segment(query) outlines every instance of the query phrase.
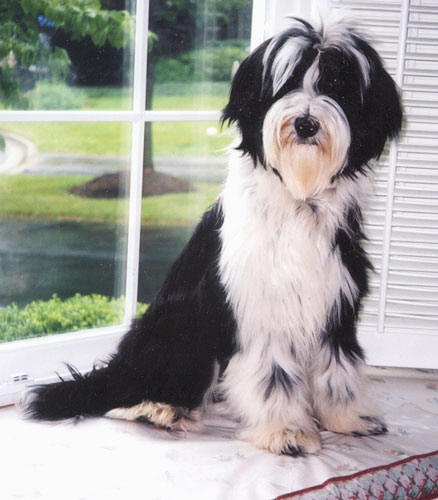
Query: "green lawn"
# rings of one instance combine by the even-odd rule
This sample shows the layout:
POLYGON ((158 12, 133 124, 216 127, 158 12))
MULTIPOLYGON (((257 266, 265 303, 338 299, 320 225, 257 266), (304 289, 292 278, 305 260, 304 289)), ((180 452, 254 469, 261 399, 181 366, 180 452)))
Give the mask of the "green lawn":
MULTIPOLYGON (((92 155, 127 155, 130 150, 130 125, 125 123, 94 123, 90 122, 44 123, 0 123, 0 129, 12 131, 24 135, 34 142, 41 152, 92 155)), ((225 128, 221 131, 218 122, 157 122, 152 125, 153 145, 153 154, 159 156, 208 156, 226 148, 232 140, 231 131, 225 128), (217 133, 211 133, 215 128, 217 133)), ((153 101, 153 109, 162 110, 200 109, 219 110, 225 105, 228 88, 226 83, 182 84, 166 84, 156 85, 153 101)), ((93 110, 129 109, 131 100, 128 89, 105 87, 83 87, 70 89, 81 96, 82 109, 93 110)))
MULTIPOLYGON (((149 108, 155 110, 220 110, 225 106, 229 90, 229 84, 224 82, 206 82, 180 83, 169 82, 154 85, 152 102, 147 104, 149 108)), ((131 93, 129 88, 111 87, 71 87, 72 94, 77 94, 79 101, 83 103, 81 109, 111 110, 128 110, 131 106, 131 93)))
MULTIPOLYGON (((59 219, 115 222, 126 216, 127 203, 119 200, 92 200, 70 195, 67 191, 69 187, 85 182, 90 177, 80 176, 14 176, 0 175, 0 217, 26 217, 46 219, 59 219)), ((0 128, 16 132, 29 138, 36 144, 40 152, 91 155, 130 155, 130 125, 125 123, 95 123, 87 122, 31 123, 0 123, 0 128)), ((224 150, 232 140, 231 130, 227 129, 221 132, 217 122, 155 122, 152 127, 153 141, 153 155, 158 156, 185 156, 208 157, 224 150)), ((195 193, 168 195, 143 199, 142 224, 193 224, 217 195, 220 186, 213 184, 199 184, 195 193)), ((222 83, 177 85, 172 83, 157 85, 154 94, 154 109, 220 109, 225 103, 228 85, 222 83)), ((128 90, 119 88, 91 88, 69 89, 82 104, 83 109, 99 110, 116 109, 129 109, 131 98, 128 90)))
MULTIPOLYGON (((91 178, 83 176, 38 176, 26 175, 22 176, 0 175, 0 197, 1 217, 8 218, 26 218, 64 220, 106 222, 115 223, 126 220, 128 205, 125 200, 109 199, 91 199, 75 196, 68 193, 68 188, 74 185, 79 185, 91 178)), ((197 190, 191 193, 171 194, 144 198, 142 208, 142 225, 191 225, 196 223, 205 209, 213 203, 218 194, 220 185, 204 183, 196 185, 197 190)))
POLYGON ((28 138, 35 143, 40 152, 55 153, 65 153, 89 155, 125 155, 129 153, 129 140, 130 125, 123 123, 93 123, 87 122, 33 123, 24 122, 20 123, 1 123, 0 128, 20 134, 28 138))
MULTIPOLYGON (((122 123, 94 123, 90 122, 34 123, 23 122, 21 123, 0 123, 0 129, 12 131, 27 137, 36 144, 40 152, 55 153, 66 153, 88 155, 128 155, 130 150, 130 125, 122 123)), ((157 122, 152 125, 153 143, 153 153, 157 156, 207 156, 216 154, 226 148, 232 142, 232 137, 228 130, 221 132, 217 122, 157 122), (209 130, 212 127, 217 129, 217 135, 208 135, 209 130)))

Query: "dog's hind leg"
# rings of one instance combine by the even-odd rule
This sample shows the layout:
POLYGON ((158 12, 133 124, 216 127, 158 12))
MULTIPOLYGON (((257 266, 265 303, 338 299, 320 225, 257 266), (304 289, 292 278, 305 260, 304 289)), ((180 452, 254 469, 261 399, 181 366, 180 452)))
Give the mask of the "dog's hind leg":
POLYGON ((179 406, 173 406, 169 404, 160 402, 145 401, 130 407, 123 407, 115 408, 107 412, 106 416, 113 418, 135 421, 142 421, 152 424, 158 428, 175 431, 192 432, 197 432, 201 430, 202 426, 202 419, 206 408, 213 398, 213 389, 217 381, 219 368, 216 362, 216 369, 211 382, 210 389, 205 392, 202 404, 198 407, 192 410, 179 406))
POLYGON ((195 432, 200 430, 202 425, 201 419, 203 413, 199 410, 187 410, 181 407, 175 407, 165 403, 154 403, 149 401, 145 401, 129 408, 116 408, 108 412, 106 415, 112 418, 118 418, 126 420, 139 421, 145 421, 154 425, 159 428, 174 430, 180 430, 186 432, 195 432))
POLYGON ((194 300, 188 297, 183 300, 168 302, 160 306, 154 305, 142 319, 135 322, 128 334, 124 337, 116 353, 107 365, 83 375, 72 370, 73 379, 33 388, 26 409, 28 415, 38 419, 57 420, 83 415, 102 415, 115 408, 122 408, 128 418, 136 418, 142 411, 162 426, 172 426, 181 414, 185 415, 201 406, 217 372, 215 367, 218 354, 214 342, 208 335, 207 325, 194 300), (145 402, 164 403, 176 410, 163 411, 166 407, 161 408, 144 406, 145 402))
POLYGON ((56 420, 69 418, 80 415, 102 415, 116 408, 123 408, 127 416, 142 412, 161 425, 170 426, 173 420, 180 421, 179 414, 186 415, 202 405, 217 373, 217 364, 222 363, 232 355, 235 324, 233 315, 227 304, 225 293, 218 277, 217 262, 220 246, 218 231, 222 222, 220 203, 203 216, 192 237, 179 257, 172 266, 164 283, 153 302, 141 319, 136 319, 106 366, 83 375, 72 370, 73 379, 33 388, 26 410, 28 415, 39 419, 56 420), (169 407, 149 406, 149 403, 162 403, 169 407))

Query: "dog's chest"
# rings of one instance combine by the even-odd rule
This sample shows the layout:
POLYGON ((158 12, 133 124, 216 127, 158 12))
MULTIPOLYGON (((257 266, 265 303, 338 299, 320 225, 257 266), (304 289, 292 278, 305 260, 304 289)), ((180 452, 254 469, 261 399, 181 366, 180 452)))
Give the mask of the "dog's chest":
POLYGON ((339 223, 334 214, 304 204, 292 203, 289 196, 266 197, 268 185, 258 191, 259 184, 237 191, 225 189, 223 201, 224 223, 221 232, 222 247, 220 261, 220 275, 238 325, 238 339, 241 344, 252 342, 255 336, 285 338, 297 342, 301 340, 306 343, 314 341, 324 329, 344 289, 352 286, 348 272, 344 267, 339 252, 333 244, 335 233, 339 223))

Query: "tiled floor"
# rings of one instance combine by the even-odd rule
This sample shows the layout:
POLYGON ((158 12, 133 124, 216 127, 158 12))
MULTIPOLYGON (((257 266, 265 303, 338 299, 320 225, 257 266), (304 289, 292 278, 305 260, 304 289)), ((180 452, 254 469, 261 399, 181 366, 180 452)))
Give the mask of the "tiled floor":
POLYGON ((248 500, 266 499, 320 483, 331 477, 348 474, 371 467, 390 463, 411 455, 429 452, 438 449, 438 377, 436 373, 404 372, 395 373, 391 370, 376 370, 371 376, 369 391, 383 409, 390 432, 385 436, 358 438, 342 436, 327 432, 323 432, 323 448, 320 454, 296 459, 285 456, 277 456, 255 449, 250 445, 235 438, 235 424, 219 417, 211 417, 200 434, 178 435, 154 429, 144 424, 103 418, 53 424, 24 421, 14 407, 0 409, 0 499, 87 500, 153 500, 157 499, 248 500))

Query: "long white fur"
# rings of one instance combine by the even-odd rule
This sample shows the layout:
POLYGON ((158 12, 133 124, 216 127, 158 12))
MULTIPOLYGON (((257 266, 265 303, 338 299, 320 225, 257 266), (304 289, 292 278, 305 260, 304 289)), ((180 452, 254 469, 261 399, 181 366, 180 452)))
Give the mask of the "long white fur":
POLYGON ((276 93, 292 74, 305 48, 309 46, 309 40, 307 36, 304 36, 306 31, 301 21, 295 18, 291 18, 287 28, 295 28, 298 30, 303 30, 303 36, 296 36, 287 40, 278 51, 278 39, 273 37, 264 54, 263 61, 264 68, 263 77, 263 81, 266 77, 266 71, 268 61, 273 51, 277 51, 271 69, 271 73, 273 80, 273 92, 274 96, 276 93))
POLYGON ((222 246, 219 264, 221 279, 236 318, 238 351, 230 361, 224 375, 222 388, 232 409, 247 427, 246 437, 263 447, 279 452, 274 443, 284 443, 283 438, 293 442, 292 436, 304 436, 312 442, 311 448, 317 449, 319 440, 312 417, 308 360, 318 352, 320 339, 331 313, 336 310, 342 295, 352 302, 357 294, 355 285, 338 252, 331 249, 336 228, 344 225, 349 206, 362 198, 368 182, 363 175, 354 180, 342 178, 312 200, 318 214, 306 203, 296 199, 278 178, 260 165, 255 168, 249 157, 233 151, 228 177, 221 197, 224 221, 220 234, 222 246), (280 366, 295 383, 290 395, 280 388, 276 388, 265 402, 264 393, 274 366, 280 366))
MULTIPOLYGON (((292 75, 296 65, 300 59, 303 51, 309 44, 308 38, 294 37, 286 41, 276 55, 272 65, 271 72, 273 76, 273 94, 275 95, 278 91, 286 82, 288 78, 292 75)), ((264 56, 264 64, 265 68, 270 53, 275 47, 275 37, 273 41, 267 49, 264 56)))

